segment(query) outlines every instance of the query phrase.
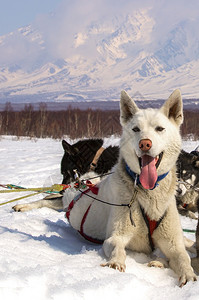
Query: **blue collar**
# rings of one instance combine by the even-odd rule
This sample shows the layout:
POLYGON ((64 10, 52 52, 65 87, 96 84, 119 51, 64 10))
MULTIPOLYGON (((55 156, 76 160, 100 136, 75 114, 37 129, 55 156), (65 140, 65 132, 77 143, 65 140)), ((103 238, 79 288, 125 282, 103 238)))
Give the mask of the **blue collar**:
MULTIPOLYGON (((127 172, 131 177, 135 183, 135 184, 139 185, 141 184, 139 179, 139 175, 132 171, 128 165, 126 163, 126 170, 127 172)), ((168 173, 165 173, 159 176, 158 177, 154 187, 152 187, 154 188, 150 190, 153 190, 154 189, 159 185, 158 182, 165 178, 168 174, 170 172, 166 172, 168 173)))

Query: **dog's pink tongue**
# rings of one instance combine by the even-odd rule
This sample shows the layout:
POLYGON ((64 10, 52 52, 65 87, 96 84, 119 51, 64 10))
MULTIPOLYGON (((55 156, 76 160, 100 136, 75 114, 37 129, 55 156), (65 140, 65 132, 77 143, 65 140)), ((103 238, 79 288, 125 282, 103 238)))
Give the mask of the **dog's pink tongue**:
POLYGON ((152 157, 147 155, 143 155, 142 158, 142 166, 141 173, 139 177, 140 182, 145 189, 150 189, 154 188, 156 182, 158 177, 155 164, 156 162, 155 158, 152 157))

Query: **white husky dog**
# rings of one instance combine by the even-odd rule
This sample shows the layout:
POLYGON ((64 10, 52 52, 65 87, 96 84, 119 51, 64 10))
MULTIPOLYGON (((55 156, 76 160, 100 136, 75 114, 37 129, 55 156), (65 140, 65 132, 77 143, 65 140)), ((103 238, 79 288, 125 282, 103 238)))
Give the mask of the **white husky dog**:
MULTIPOLYGON (((179 277, 180 286, 191 280, 197 280, 191 266, 189 257, 186 251, 178 212, 176 206, 175 194, 176 188, 176 161, 181 149, 181 138, 179 132, 179 128, 183 120, 182 101, 180 91, 176 89, 160 109, 139 109, 125 91, 121 92, 120 113, 120 119, 123 130, 121 139, 119 160, 114 169, 114 173, 96 185, 80 193, 71 201, 68 192, 63 197, 63 202, 66 209, 66 215, 72 227, 79 231, 86 239, 97 242, 103 242, 103 250, 108 259, 104 265, 125 272, 126 249, 141 252, 148 254, 156 247, 160 248, 169 261, 169 265, 179 277)), ((149 266, 164 267, 163 261, 150 261, 149 266)))
MULTIPOLYGON (((154 247, 159 247, 169 261, 169 265, 179 277, 181 287, 189 280, 197 280, 191 266, 189 257, 185 249, 182 230, 176 205, 175 195, 176 185, 176 161, 181 149, 181 138, 179 132, 179 128, 183 120, 182 101, 180 91, 176 89, 166 102, 159 110, 153 109, 140 110, 126 92, 122 90, 120 107, 121 111, 120 119, 123 130, 120 146, 120 155, 118 163, 114 169, 114 173, 94 187, 84 192, 73 200, 68 207, 66 214, 71 225, 87 239, 98 241, 104 241, 103 250, 109 260, 103 265, 125 272, 126 249, 139 252, 150 253, 154 247), (95 199, 107 202, 108 204, 99 202, 95 199)), ((159 261, 153 261, 148 265, 161 267, 164 265, 159 261)))

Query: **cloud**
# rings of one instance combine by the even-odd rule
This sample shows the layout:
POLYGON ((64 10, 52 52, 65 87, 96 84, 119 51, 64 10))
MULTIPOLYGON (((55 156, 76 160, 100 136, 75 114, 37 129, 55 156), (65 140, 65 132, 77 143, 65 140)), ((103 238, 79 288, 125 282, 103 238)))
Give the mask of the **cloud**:
POLYGON ((123 0, 125 1, 117 0, 64 0, 57 8, 54 14, 50 16, 48 15, 42 16, 36 20, 35 24, 42 32, 46 45, 51 56, 58 56, 63 58, 80 53, 85 55, 96 56, 97 52, 93 42, 86 35, 86 29, 93 24, 106 22, 105 23, 108 28, 108 22, 111 23, 113 18, 123 19, 126 14, 132 14, 137 10, 141 11, 144 10, 148 12, 149 16, 154 19, 154 25, 152 34, 153 38, 152 42, 162 44, 166 38, 168 34, 174 26, 185 19, 196 18, 199 10, 199 1, 195 0, 187 2, 186 0, 162 0, 158 1, 154 0, 123 0), (85 52, 83 46, 86 42, 90 46, 90 50, 88 54, 88 46, 85 52))
POLYGON ((169 36, 167 36, 169 32, 173 29, 180 23, 186 20, 192 20, 192 21, 198 18, 199 5, 199 1, 195 0, 190 1, 184 0, 159 0, 161 1, 156 1, 152 7, 151 11, 150 12, 151 16, 154 18, 155 22, 154 33, 153 31, 154 36, 154 40, 164 40, 169 36))
MULTIPOLYGON (((140 2, 133 0, 128 0, 124 1, 118 0, 94 0, 96 1, 88 0, 67 0, 62 2, 53 15, 49 16, 40 16, 35 23, 36 27, 42 32, 46 45, 53 56, 57 55, 65 58, 77 52, 74 48, 78 48, 77 45, 83 45, 85 41, 91 45, 91 49, 94 50, 93 43, 89 41, 85 31, 87 28, 93 24, 106 22, 107 27, 114 17, 121 18, 128 14, 134 13, 137 9, 142 9, 151 6, 151 2, 155 2, 145 0, 140 2)), ((83 46, 79 51, 83 52, 83 46)), ((96 48, 94 52, 96 56, 96 48)))
POLYGON ((42 51, 41 50, 41 45, 38 44, 37 41, 32 41, 28 39, 27 38, 23 33, 18 30, 15 32, 5 36, 2 38, 2 42, 0 44, 0 67, 13 66, 18 67, 24 67, 28 70, 32 69, 32 65, 33 61, 38 60, 38 57, 41 56, 42 51))
POLYGON ((45 48, 45 52, 37 41, 31 41, 19 33, 15 35, 7 37, 4 44, 0 42, 0 65, 19 63, 30 64, 37 66, 38 61, 43 62, 47 60, 53 60, 61 58, 65 59, 77 55, 95 59, 99 54, 97 50, 98 38, 102 38, 102 29, 109 34, 118 27, 114 25, 117 19, 124 21, 127 14, 133 15, 137 11, 145 11, 154 21, 150 39, 144 40, 140 45, 144 46, 151 40, 151 50, 157 46, 164 43, 168 36, 168 33, 180 22, 187 19, 192 20, 196 18, 199 10, 199 0, 194 0, 190 1, 184 0, 124 0, 63 0, 57 7, 52 14, 39 14, 32 25, 32 26, 41 33, 45 48))

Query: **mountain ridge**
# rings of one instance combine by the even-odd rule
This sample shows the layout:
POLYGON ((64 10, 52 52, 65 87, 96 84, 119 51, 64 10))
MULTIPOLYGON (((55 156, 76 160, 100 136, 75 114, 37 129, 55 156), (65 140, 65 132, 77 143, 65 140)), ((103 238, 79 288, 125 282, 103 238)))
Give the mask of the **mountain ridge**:
POLYGON ((22 97, 30 98, 34 95, 49 101, 101 101, 118 100, 122 89, 127 89, 130 95, 138 94, 142 99, 166 99, 175 88, 180 88, 185 98, 199 98, 199 81, 198 77, 199 57, 199 35, 196 30, 199 19, 185 20, 177 24, 169 31, 168 35, 158 39, 154 39, 155 20, 149 15, 148 11, 144 10, 109 20, 101 20, 84 27, 73 36, 72 42, 66 46, 65 56, 57 54, 56 50, 63 48, 63 44, 54 44, 55 51, 50 50, 50 43, 42 33, 31 25, 21 28, 16 31, 0 37, 0 101, 14 101, 22 97))

